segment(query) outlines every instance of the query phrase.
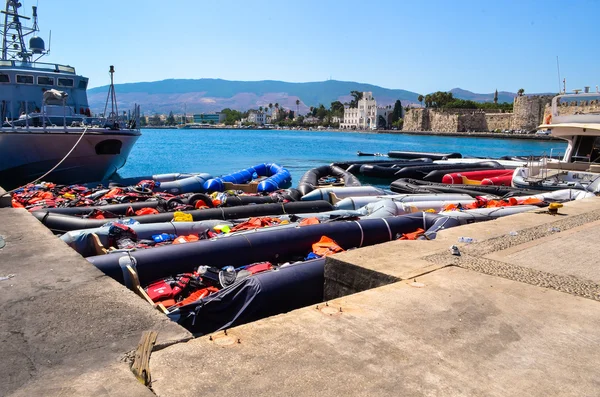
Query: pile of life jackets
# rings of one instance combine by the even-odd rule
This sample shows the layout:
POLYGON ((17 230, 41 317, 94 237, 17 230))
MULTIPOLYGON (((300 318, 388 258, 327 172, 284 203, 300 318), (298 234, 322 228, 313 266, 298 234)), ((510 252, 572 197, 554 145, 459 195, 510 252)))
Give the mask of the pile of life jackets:
MULTIPOLYGON (((205 196, 208 203, 202 200, 198 200, 191 204, 187 204, 187 198, 197 193, 188 193, 177 195, 164 192, 153 192, 157 182, 153 180, 142 180, 133 186, 121 187, 105 187, 101 185, 91 188, 81 185, 59 185, 47 182, 26 185, 12 192, 12 206, 16 208, 24 208, 31 211, 48 208, 98 206, 148 201, 160 201, 165 203, 156 210, 149 208, 145 208, 125 214, 128 216, 152 214, 158 212, 192 210, 220 206, 228 196, 261 196, 261 194, 254 194, 237 191, 215 192, 209 196, 205 196)), ((275 197, 277 202, 288 202, 289 195, 283 190, 270 193, 270 197, 275 197)), ((98 219, 115 217, 109 212, 100 212, 93 215, 98 219)))
POLYGON ((138 250, 167 245, 172 245, 183 244, 211 238, 218 234, 207 229, 204 233, 185 235, 179 235, 164 233, 152 235, 152 239, 139 239, 135 230, 122 223, 115 222, 110 224, 108 234, 108 247, 104 247, 108 253, 118 250, 138 250))
POLYGON ((205 266, 201 266, 191 273, 184 273, 164 278, 153 282, 144 288, 145 291, 151 300, 156 304, 160 304, 167 308, 180 307, 206 297, 240 280, 258 273, 275 269, 270 262, 259 262, 237 268, 230 266, 221 269, 205 266))
POLYGON ((534 197, 529 197, 521 199, 518 197, 513 197, 506 199, 488 199, 481 196, 477 196, 472 204, 448 204, 441 210, 444 211, 465 210, 481 208, 496 208, 521 205, 544 205, 544 200, 534 197))

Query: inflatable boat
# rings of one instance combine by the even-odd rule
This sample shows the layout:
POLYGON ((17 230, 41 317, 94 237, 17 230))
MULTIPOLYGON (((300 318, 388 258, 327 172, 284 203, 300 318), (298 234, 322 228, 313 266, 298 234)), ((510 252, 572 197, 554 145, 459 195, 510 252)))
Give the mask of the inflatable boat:
POLYGON ((454 158, 462 158, 462 155, 459 153, 439 153, 423 152, 401 151, 389 151, 388 156, 392 158, 412 159, 417 158, 429 158, 433 160, 440 160, 454 158))
MULTIPOLYGON (((179 236, 184 236, 192 234, 200 235, 213 228, 218 225, 225 225, 233 228, 233 223, 221 220, 207 220, 195 222, 166 222, 128 225, 136 234, 138 239, 146 239, 151 240, 153 235, 159 235, 164 233, 179 236)), ((101 227, 70 231, 64 234, 59 238, 84 257, 98 255, 94 240, 97 238, 101 245, 108 248, 110 244, 110 226, 101 226, 101 227)))
POLYGON ((432 159, 419 159, 419 161, 405 162, 394 163, 388 164, 365 164, 360 166, 359 173, 364 176, 369 177, 375 178, 390 179, 398 179, 395 175, 399 170, 405 167, 415 167, 427 165, 432 163, 432 159))
POLYGON ((229 328, 318 303, 323 302, 324 268, 326 257, 292 264, 269 271, 259 273, 243 279, 215 293, 194 302, 170 311, 167 316, 197 336, 202 335, 229 328))
POLYGON ((230 265, 235 267, 262 261, 280 263, 306 256, 312 249, 312 245, 324 236, 334 239, 343 249, 357 248, 394 240, 401 234, 413 232, 420 228, 427 230, 437 221, 438 215, 425 213, 416 213, 398 217, 331 222, 292 228, 266 228, 259 231, 233 235, 223 238, 204 240, 189 244, 160 246, 152 249, 88 257, 87 260, 120 283, 127 284, 128 277, 127 264, 137 269, 140 283, 144 284, 170 275, 193 271, 194 267, 205 264, 219 268, 230 265))
MULTIPOLYGON (((316 201, 304 202, 279 203, 222 208, 217 208, 189 211, 185 212, 192 215, 193 221, 216 219, 223 220, 237 219, 261 216, 274 215, 331 211, 335 208, 328 202, 321 200, 316 201)), ((60 214, 54 214, 44 210, 32 212, 33 215, 52 231, 56 233, 64 233, 72 230, 85 229, 100 227, 107 223, 108 219, 92 219, 60 214)), ((146 223, 169 222, 173 220, 173 213, 159 213, 159 214, 129 217, 131 219, 140 223, 146 223)))
POLYGON ((463 193, 474 197, 482 195, 493 195, 499 197, 504 197, 508 195, 522 195, 537 194, 543 192, 539 190, 517 188, 506 186, 472 185, 463 185, 455 184, 451 185, 440 183, 430 182, 419 180, 402 178, 391 183, 390 188, 393 192, 406 194, 429 193, 463 193))
MULTIPOLYGON (((434 163, 434 164, 410 167, 405 167, 399 170, 395 174, 396 178, 403 178, 422 179, 428 176, 433 171, 460 172, 470 170, 502 169, 505 168, 496 161, 486 161, 482 162, 462 164, 440 164, 434 163)), ((444 174, 443 172, 438 174, 440 183, 444 174)), ((430 176, 428 177, 432 178, 434 177, 430 176)))
POLYGON ((303 196, 320 187, 329 186, 344 186, 349 187, 362 186, 356 177, 342 168, 332 165, 325 165, 320 167, 314 168, 306 172, 301 178, 297 188, 303 196))
POLYGON ((434 193, 430 194, 402 194, 379 196, 347 197, 334 204, 336 209, 351 210, 357 210, 371 203, 379 201, 384 199, 391 200, 402 203, 409 203, 426 201, 445 202, 470 202, 474 199, 470 195, 457 193, 434 193))
POLYGON ((267 177, 258 183, 257 192, 272 192, 276 190, 288 187, 291 181, 291 176, 288 170, 276 164, 270 163, 263 163, 240 171, 217 178, 207 180, 204 184, 204 189, 209 192, 221 191, 225 190, 225 182, 236 184, 245 184, 252 181, 255 176, 259 176, 267 177))
POLYGON ((384 190, 371 186, 357 186, 353 187, 340 187, 318 188, 303 196, 301 200, 304 201, 325 200, 333 203, 334 199, 339 199, 347 197, 362 196, 378 196, 387 194, 384 190))
POLYGON ((512 178, 513 170, 506 170, 504 169, 500 170, 494 169, 489 170, 475 171, 467 171, 451 173, 446 173, 442 178, 441 182, 447 184, 480 184, 483 179, 495 177, 505 176, 510 175, 512 178), (478 183, 473 183, 473 181, 477 182, 478 183))

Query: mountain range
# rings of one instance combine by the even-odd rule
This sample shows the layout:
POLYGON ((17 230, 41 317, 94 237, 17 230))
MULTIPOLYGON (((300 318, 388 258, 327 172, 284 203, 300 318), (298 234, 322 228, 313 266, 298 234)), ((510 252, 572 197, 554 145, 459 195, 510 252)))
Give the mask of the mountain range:
MULTIPOLYGON (((297 111, 296 99, 300 101, 298 108, 301 114, 306 113, 310 107, 322 104, 327 107, 334 101, 349 102, 352 98, 350 91, 371 91, 378 104, 383 106, 392 105, 399 99, 403 105, 418 104, 418 93, 400 89, 390 89, 370 84, 332 80, 320 82, 294 83, 268 80, 264 81, 233 81, 218 79, 170 79, 161 81, 120 84, 115 85, 118 102, 118 106, 121 110, 132 109, 134 104, 140 104, 144 115, 176 113, 206 113, 215 112, 227 108, 243 111, 277 103, 282 107, 297 111)), ((108 86, 88 89, 88 101, 93 112, 102 113, 106 105, 108 86)), ((479 94, 458 88, 450 91, 458 98, 484 102, 493 100, 494 94, 479 94)), ((517 94, 503 91, 499 93, 499 102, 511 102, 517 94)))

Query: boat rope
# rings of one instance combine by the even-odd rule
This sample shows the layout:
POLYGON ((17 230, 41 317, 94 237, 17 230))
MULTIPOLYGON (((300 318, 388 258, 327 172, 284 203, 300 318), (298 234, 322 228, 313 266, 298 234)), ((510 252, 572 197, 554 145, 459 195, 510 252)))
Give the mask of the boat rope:
POLYGON ((393 240, 392 233, 391 229, 388 223, 385 218, 381 218, 382 220, 386 225, 389 233, 390 241, 392 241, 393 240))
POLYGON ((36 182, 40 181, 53 171, 64 162, 78 145, 89 128, 86 125, 81 135, 74 145, 64 157, 52 168, 40 177, 28 183, 6 192, 4 195, 8 195, 13 192, 23 187, 36 182))
POLYGON ((361 225, 358 221, 354 221, 359 227, 361 234, 360 242, 359 247, 359 248, 363 246, 364 237, 364 233, 363 229, 361 225))

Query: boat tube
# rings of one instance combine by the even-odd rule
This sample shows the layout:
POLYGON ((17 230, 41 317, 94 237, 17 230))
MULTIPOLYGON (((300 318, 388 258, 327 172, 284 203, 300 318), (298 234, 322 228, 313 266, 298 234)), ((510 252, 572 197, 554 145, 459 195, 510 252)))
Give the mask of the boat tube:
POLYGON ((318 188, 320 184, 319 180, 323 178, 332 177, 337 180, 340 180, 339 185, 349 187, 361 186, 361 184, 356 177, 342 168, 332 165, 324 165, 307 171, 301 178, 297 188, 303 196, 318 188))
MULTIPOLYGON (((266 204, 235 207, 206 209, 202 210, 186 211, 186 213, 191 214, 194 221, 217 219, 223 220, 247 218, 252 217, 274 215, 331 211, 334 208, 328 201, 318 200, 316 201, 266 204)), ((64 233, 71 230, 95 228, 105 224, 111 219, 98 219, 80 218, 75 216, 56 214, 44 210, 32 212, 33 215, 52 231, 56 233, 64 233)), ((171 222, 173 218, 173 213, 162 213, 153 215, 135 216, 129 218, 141 223, 171 222)))
POLYGON ((438 214, 456 219, 462 223, 460 224, 469 224, 471 223, 492 220, 502 217, 529 211, 541 209, 537 206, 533 205, 518 205, 513 206, 490 208, 481 208, 457 211, 443 211, 438 214))
MULTIPOLYGON (((207 220, 195 222, 168 222, 128 225, 136 234, 138 239, 147 239, 151 240, 153 235, 165 233, 179 236, 183 236, 191 234, 202 234, 218 225, 226 225, 233 228, 233 223, 221 220, 207 220)), ((110 226, 102 226, 102 227, 70 231, 60 236, 60 239, 84 257, 98 255, 94 241, 95 239, 94 234, 98 237, 100 243, 105 247, 110 246, 109 238, 110 226)))
POLYGON ((446 173, 442 178, 441 182, 447 184, 465 184, 463 178, 463 177, 469 180, 478 181, 482 181, 483 179, 508 175, 512 176, 513 170, 509 170, 501 169, 503 170, 490 169, 492 170, 468 171, 459 172, 451 173, 446 173))
POLYGON ((396 201, 397 202, 407 203, 427 201, 448 202, 455 202, 472 201, 473 198, 468 194, 456 193, 433 193, 429 194, 403 194, 379 196, 347 197, 334 204, 336 209, 351 210, 357 210, 369 204, 383 199, 396 201))
POLYGON ((440 160, 454 158, 462 158, 462 155, 459 153, 434 153, 422 152, 400 151, 389 151, 388 156, 392 158, 412 159, 417 158, 429 158, 433 160, 440 160))
POLYGON ((126 252, 118 252, 107 255, 93 256, 86 259, 106 274, 121 283, 127 284, 128 276, 127 265, 131 265, 137 269, 140 283, 144 284, 174 274, 190 272, 200 265, 205 264, 219 268, 230 265, 237 266, 264 261, 279 263, 306 256, 312 249, 312 245, 323 236, 328 236, 344 249, 367 246, 394 240, 401 234, 413 232, 419 228, 426 230, 437 221, 437 214, 415 213, 399 217, 331 222, 292 228, 265 228, 255 233, 248 233, 178 245, 168 245, 145 250, 126 252))
POLYGON ((291 182, 291 176, 288 170, 279 165, 272 163, 263 163, 234 173, 217 178, 207 180, 204 184, 204 189, 209 192, 224 191, 224 182, 228 182, 236 184, 244 184, 252 181, 254 175, 267 177, 258 183, 257 192, 272 192, 285 187, 291 182))
MULTIPOLYGON (((398 178, 403 178, 422 179, 433 171, 441 170, 445 170, 448 172, 459 172, 465 170, 503 169, 502 165, 495 161, 486 161, 484 162, 461 164, 434 164, 411 167, 405 167, 396 172, 395 175, 398 178)), ((443 175, 440 178, 440 182, 443 175)))
POLYGON ((371 164, 369 165, 392 166, 398 164, 405 164, 410 165, 416 162, 424 162, 429 163, 433 161, 428 158, 414 158, 416 159, 394 160, 375 160, 359 161, 339 162, 335 162, 330 165, 339 167, 355 175, 360 173, 360 169, 362 165, 371 164))
POLYGON ((197 336, 202 335, 229 328, 318 303, 323 302, 324 268, 326 257, 316 259, 280 267, 274 270, 259 273, 243 279, 230 286, 199 300, 171 311, 167 316, 197 336))
POLYGON ((305 195, 300 199, 303 201, 324 200, 332 202, 332 194, 339 199, 347 197, 362 196, 378 196, 387 194, 384 190, 370 186, 356 186, 354 187, 342 187, 320 188, 316 189, 305 195))
MULTIPOLYGON (((205 183, 213 177, 210 174, 202 173, 200 174, 194 175, 183 178, 178 178, 173 180, 169 180, 165 177, 159 179, 155 179, 157 182, 153 190, 160 192, 166 192, 177 195, 185 193, 189 193, 196 192, 200 193, 206 191, 205 187, 205 183), (163 181, 159 180, 163 178, 163 181)), ((181 174, 176 174, 177 176, 181 176, 181 174)))
POLYGON ((481 185, 507 186, 512 186, 512 173, 509 173, 511 174, 500 176, 481 179, 481 185))
POLYGON ((523 189, 506 186, 467 185, 463 185, 455 184, 451 185, 440 183, 411 179, 402 178, 395 181, 390 185, 390 189, 394 192, 407 194, 430 193, 462 193, 470 195, 474 197, 482 195, 493 195, 497 197, 503 197, 509 195, 524 195, 541 193, 541 190, 523 189))
POLYGON ((418 159, 422 161, 407 162, 395 163, 387 165, 369 164, 365 164, 360 166, 359 173, 367 177, 379 178, 383 178, 387 179, 391 178, 398 179, 395 175, 399 170, 405 167, 414 167, 423 165, 432 164, 431 159, 418 159))

